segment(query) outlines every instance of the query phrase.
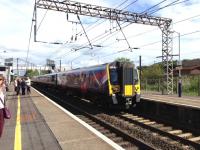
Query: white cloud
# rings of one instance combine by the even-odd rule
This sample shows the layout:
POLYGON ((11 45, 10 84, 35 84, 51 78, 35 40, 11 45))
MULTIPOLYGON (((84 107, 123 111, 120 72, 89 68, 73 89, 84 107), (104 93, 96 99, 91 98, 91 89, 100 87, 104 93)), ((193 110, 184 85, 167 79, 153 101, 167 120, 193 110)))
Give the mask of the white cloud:
MULTIPOLYGON (((84 27, 87 31, 87 35, 93 45, 100 45, 104 47, 96 47, 94 46, 92 50, 88 48, 89 46, 87 38, 84 34, 77 36, 78 41, 71 41, 71 36, 74 40, 76 34, 83 31, 80 24, 73 24, 67 21, 65 13, 52 11, 48 11, 46 16, 37 33, 37 40, 52 42, 64 42, 69 41, 64 45, 58 45, 39 43, 33 42, 33 33, 30 47, 29 60, 36 64, 45 64, 46 58, 55 59, 57 63, 60 58, 63 63, 70 64, 70 62, 78 57, 78 59, 74 61, 74 65, 77 67, 112 61, 118 57, 126 57, 132 59, 137 63, 139 55, 142 55, 143 63, 147 64, 159 61, 156 57, 162 55, 161 31, 152 26, 134 24, 122 29, 126 36, 131 47, 138 47, 139 49, 132 52, 125 52, 114 54, 118 51, 128 49, 128 43, 124 40, 116 41, 116 39, 124 39, 122 32, 118 32, 112 36, 109 31, 110 28, 117 26, 116 22, 112 22, 102 19, 96 23, 103 22, 101 25, 99 25, 92 29, 90 25, 98 20, 98 18, 85 17, 83 16, 80 17, 84 27), (104 38, 100 39, 105 32, 107 32, 108 36, 104 38), (77 49, 80 48, 80 50, 75 52, 70 52, 73 48, 77 49), (149 44, 157 41, 161 41, 154 44, 149 44), (100 40, 96 40, 98 35, 100 40), (107 55, 111 56, 103 57, 107 55), (90 27, 88 31, 88 26, 90 27)), ((19 0, 21 1, 13 0, 4 0, 0 2, 0 8, 1 20, 0 29, 1 33, 0 38, 0 51, 7 50, 7 53, 2 57, 21 57, 26 58, 30 28, 33 10, 33 1, 29 0, 19 0)), ((199 17, 179 23, 175 23, 176 22, 196 15, 200 15, 199 9, 200 3, 198 0, 191 0, 187 3, 169 7, 160 11, 152 15, 158 15, 163 17, 172 18, 174 23, 173 28, 174 31, 180 32, 181 35, 200 30, 199 25, 200 21, 199 17)), ((181 37, 181 58, 184 59, 200 57, 199 48, 199 33, 193 34, 181 37), (196 53, 192 56, 191 52, 196 53)), ((161 1, 159 0, 142 0, 129 7, 132 11, 141 12, 161 1)), ((80 0, 78 2, 89 3, 106 7, 115 7, 124 1, 115 2, 117 1, 96 0, 92 1, 86 0, 80 0)), ((38 18, 38 26, 42 19, 46 11, 47 10, 38 10, 37 16, 38 18)), ((176 37, 174 40, 174 54, 178 53, 178 41, 176 37)), ((69 15, 70 20, 78 21, 75 15, 69 15)), ((174 0, 168 0, 160 6, 164 6, 174 0)))

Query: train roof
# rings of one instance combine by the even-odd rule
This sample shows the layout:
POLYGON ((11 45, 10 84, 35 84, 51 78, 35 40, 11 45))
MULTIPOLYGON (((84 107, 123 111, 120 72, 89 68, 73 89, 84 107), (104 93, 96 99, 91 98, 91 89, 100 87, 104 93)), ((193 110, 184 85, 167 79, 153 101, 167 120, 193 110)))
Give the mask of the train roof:
POLYGON ((56 75, 57 74, 70 73, 70 72, 75 73, 77 71, 81 71, 79 72, 84 71, 88 71, 96 68, 97 69, 103 68, 104 67, 109 64, 115 64, 120 62, 116 61, 113 61, 115 62, 106 63, 98 65, 91 66, 79 68, 74 69, 61 72, 56 72, 48 74, 43 75, 39 75, 42 77, 43 76, 56 75))
POLYGON ((74 69, 61 72, 56 72, 42 75, 39 75, 40 77, 52 75, 60 74, 72 72, 81 71, 79 70, 84 71, 89 69, 100 68, 105 66, 110 63, 106 63, 104 64, 103 64, 91 66, 80 68, 78 68, 74 69))
POLYGON ((106 65, 110 64, 108 63, 106 63, 104 64, 91 66, 79 68, 74 69, 65 71, 63 72, 58 72, 57 74, 67 73, 79 71, 85 71, 92 70, 96 68, 98 69, 106 67, 106 65))

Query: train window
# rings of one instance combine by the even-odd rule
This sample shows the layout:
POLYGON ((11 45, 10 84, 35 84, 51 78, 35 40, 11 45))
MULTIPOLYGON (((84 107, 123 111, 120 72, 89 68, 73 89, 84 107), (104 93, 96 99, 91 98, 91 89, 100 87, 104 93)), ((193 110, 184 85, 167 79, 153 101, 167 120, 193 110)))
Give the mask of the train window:
POLYGON ((6 67, 0 67, 0 71, 6 71, 6 67))
POLYGON ((134 69, 134 72, 133 77, 135 82, 137 82, 139 80, 138 73, 136 69, 134 69))
POLYGON ((55 80, 55 75, 52 75, 51 77, 51 81, 54 82, 55 80))
POLYGON ((114 85, 118 84, 118 74, 116 69, 112 68, 111 70, 110 68, 110 81, 112 85, 114 85))

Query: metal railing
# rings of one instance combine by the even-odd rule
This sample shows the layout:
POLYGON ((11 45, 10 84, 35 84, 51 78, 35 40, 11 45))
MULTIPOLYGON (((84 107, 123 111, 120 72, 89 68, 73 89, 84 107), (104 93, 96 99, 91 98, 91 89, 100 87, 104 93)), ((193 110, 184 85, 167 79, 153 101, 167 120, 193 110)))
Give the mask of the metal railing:
MULTIPOLYGON (((188 76, 182 76, 182 95, 185 96, 200 96, 200 75, 192 75, 188 76)), ((144 93, 157 93, 164 94, 163 87, 163 79, 161 78, 157 79, 145 79, 141 80, 141 91, 144 93)), ((178 96, 178 83, 179 79, 178 77, 174 77, 173 90, 173 94, 177 94, 178 96)))

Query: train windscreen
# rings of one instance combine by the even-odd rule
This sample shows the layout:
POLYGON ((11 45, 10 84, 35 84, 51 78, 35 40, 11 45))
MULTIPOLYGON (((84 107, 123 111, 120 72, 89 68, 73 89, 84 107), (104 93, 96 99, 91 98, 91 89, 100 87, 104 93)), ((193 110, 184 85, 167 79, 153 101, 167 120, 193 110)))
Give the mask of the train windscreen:
POLYGON ((117 85, 118 83, 118 74, 116 68, 111 68, 110 71, 110 81, 112 85, 117 85))
POLYGON ((138 84, 137 83, 139 79, 139 78, 138 74, 137 69, 134 69, 133 75, 134 83, 134 84, 138 84))

